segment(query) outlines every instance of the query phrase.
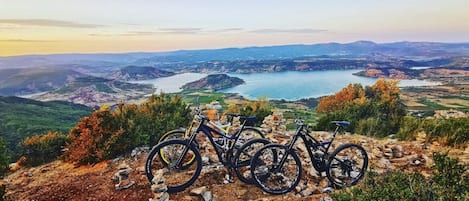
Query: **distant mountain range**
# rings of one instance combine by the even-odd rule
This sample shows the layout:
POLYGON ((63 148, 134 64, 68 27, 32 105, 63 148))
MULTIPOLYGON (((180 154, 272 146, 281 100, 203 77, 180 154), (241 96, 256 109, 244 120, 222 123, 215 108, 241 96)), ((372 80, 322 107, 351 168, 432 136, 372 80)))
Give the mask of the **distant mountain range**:
POLYGON ((116 79, 126 81, 128 81, 145 80, 171 76, 175 74, 174 72, 167 71, 152 67, 148 66, 127 66, 118 70, 109 77, 112 79, 116 79))
POLYGON ((448 43, 426 42, 406 42, 384 43, 376 43, 368 41, 358 41, 351 43, 328 43, 305 45, 291 45, 256 47, 215 49, 203 50, 184 50, 168 52, 141 53, 91 54, 65 54, 43 55, 32 55, 5 57, 0 57, 0 68, 20 68, 57 65, 70 64, 78 64, 91 67, 110 67, 108 66, 122 67, 127 65, 150 66, 165 66, 169 64, 176 64, 180 63, 191 64, 210 61, 264 60, 281 59, 304 57, 382 57, 424 58, 457 56, 469 54, 469 43, 448 43))
POLYGON ((76 78, 86 76, 83 74, 70 69, 54 68, 47 68, 41 67, 39 68, 17 69, 0 69, 0 95, 16 95, 36 93, 40 92, 53 90, 62 86, 71 81, 75 80, 76 78))

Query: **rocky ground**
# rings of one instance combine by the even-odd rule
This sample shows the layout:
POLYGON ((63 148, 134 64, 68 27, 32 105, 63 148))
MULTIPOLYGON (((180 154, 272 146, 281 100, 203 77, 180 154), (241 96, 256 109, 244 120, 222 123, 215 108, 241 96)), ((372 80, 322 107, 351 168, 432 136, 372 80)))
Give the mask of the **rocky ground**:
MULTIPOLYGON (((5 200, 148 200, 154 197, 149 183, 142 169, 148 152, 143 149, 138 149, 129 156, 99 163, 92 166, 84 166, 76 167, 72 164, 57 161, 33 168, 23 168, 9 175, 2 181, 6 188, 5 200), (122 179, 119 185, 117 176, 122 179)), ((204 200, 198 193, 207 196, 208 191, 214 200, 329 200, 327 191, 329 191, 327 178, 318 176, 308 163, 306 158, 302 156, 303 162, 303 177, 298 188, 292 192, 282 195, 270 195, 265 193, 257 187, 245 184, 238 180, 233 183, 225 184, 224 179, 226 170, 213 164, 207 166, 195 184, 182 192, 169 194, 169 200, 204 200)), ((343 143, 358 143, 365 147, 369 155, 370 161, 369 170, 380 172, 392 170, 417 171, 427 176, 431 175, 433 163, 431 153, 448 151, 450 156, 459 158, 464 164, 469 165, 469 147, 457 149, 443 146, 436 142, 427 142, 423 134, 413 141, 398 141, 394 139, 374 139, 358 135, 345 134, 337 137, 335 148, 343 143)), ((285 135, 271 134, 280 142, 285 142, 289 137, 285 135)), ((324 132, 318 132, 314 135, 319 138, 328 138, 331 134, 324 132)), ((300 155, 304 156, 301 143, 296 146, 300 151, 300 155)))
MULTIPOLYGON (((233 183, 228 183, 226 178, 227 170, 218 164, 213 150, 204 153, 207 163, 195 184, 182 192, 169 194, 162 192, 152 192, 164 190, 164 182, 151 186, 144 173, 144 165, 149 148, 137 148, 128 156, 106 161, 90 166, 81 166, 77 167, 72 164, 58 161, 32 168, 23 168, 5 177, 3 183, 6 187, 6 200, 147 200, 161 200, 156 198, 168 198, 172 200, 308 200, 330 200, 328 193, 334 190, 329 187, 329 183, 326 177, 317 173, 312 167, 304 145, 300 139, 296 145, 303 165, 302 180, 295 190, 283 195, 273 195, 267 194, 255 186, 246 184, 238 180, 233 183)), ((437 142, 427 142, 426 137, 422 132, 414 141, 399 141, 395 139, 375 139, 364 136, 347 134, 338 135, 331 149, 333 149, 345 143, 354 143, 362 145, 366 149, 370 162, 367 170, 381 173, 392 170, 415 171, 427 176, 431 176, 433 164, 432 156, 433 152, 448 152, 449 156, 459 158, 464 164, 469 165, 469 147, 454 148, 442 146, 437 142)), ((279 143, 286 143, 294 132, 285 130, 285 122, 281 113, 275 113, 266 117, 262 126, 270 140, 279 143)), ((328 140, 332 134, 328 132, 314 132, 314 137, 320 140, 328 140)), ((210 146, 204 138, 198 139, 202 151, 210 146)), ((158 177, 156 182, 165 180, 158 177)))

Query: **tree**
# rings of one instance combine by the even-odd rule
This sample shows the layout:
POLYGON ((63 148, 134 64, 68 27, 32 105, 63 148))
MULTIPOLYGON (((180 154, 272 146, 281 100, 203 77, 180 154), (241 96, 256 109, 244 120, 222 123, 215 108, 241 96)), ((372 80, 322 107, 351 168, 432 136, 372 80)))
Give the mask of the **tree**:
POLYGON ((383 79, 378 79, 374 85, 364 88, 359 84, 350 84, 335 94, 321 98, 317 108, 317 112, 327 114, 319 119, 316 129, 331 129, 330 121, 335 120, 346 120, 351 122, 350 131, 373 136, 384 136, 398 131, 402 119, 406 112, 404 106, 401 102, 399 96, 399 88, 396 81, 387 81, 383 79))
POLYGON ((7 146, 6 145, 3 139, 3 138, 0 137, 0 176, 4 175, 8 170, 8 166, 10 161, 10 155, 8 152, 7 146))

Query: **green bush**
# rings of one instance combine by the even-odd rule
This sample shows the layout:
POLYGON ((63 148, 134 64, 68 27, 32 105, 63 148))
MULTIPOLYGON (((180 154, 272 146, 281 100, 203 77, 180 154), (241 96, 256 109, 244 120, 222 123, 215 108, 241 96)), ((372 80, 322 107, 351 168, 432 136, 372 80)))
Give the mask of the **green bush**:
POLYGON ((395 171, 380 175, 370 172, 361 186, 354 187, 340 191, 337 193, 331 195, 337 201, 367 201, 371 200, 378 201, 399 201, 406 200, 425 201, 438 200, 436 194, 431 186, 422 175, 415 173, 410 174, 399 171, 395 171))
POLYGON ((68 137, 62 134, 55 132, 50 131, 42 135, 36 135, 29 137, 25 138, 20 144, 23 149, 23 154, 26 158, 25 165, 35 166, 49 162, 54 160, 63 153, 62 151, 68 140, 68 137))
POLYGON ((437 138, 443 139, 444 142, 449 145, 455 145, 464 144, 469 142, 469 117, 465 117, 461 118, 452 118, 444 119, 440 118, 438 119, 426 119, 423 123, 422 127, 424 132, 427 134, 430 139, 439 139, 437 138))
POLYGON ((405 116, 404 118, 397 134, 397 137, 402 140, 409 140, 415 137, 415 136, 421 129, 421 122, 417 119, 411 116, 405 116))
POLYGON ((406 140, 414 138, 417 133, 422 131, 426 133, 428 140, 439 140, 448 145, 454 146, 463 145, 469 142, 469 117, 455 118, 429 118, 420 120, 411 116, 406 116, 403 120, 398 132, 397 135, 400 139, 406 140))
POLYGON ((457 159, 450 158, 445 154, 435 153, 433 157, 435 162, 435 167, 434 174, 432 179, 435 185, 440 198, 440 200, 451 201, 459 201, 468 200, 469 196, 469 176, 466 172, 468 171, 468 167, 459 163, 457 159))
POLYGON ((335 201, 366 201, 370 200, 379 201, 401 201, 405 200, 422 201, 448 201, 459 201, 468 200, 469 196, 469 177, 466 172, 468 168, 466 166, 459 164, 457 159, 453 159, 444 154, 435 153, 433 157, 436 165, 433 178, 426 178, 422 175, 418 173, 406 173, 402 171, 396 171, 380 174, 369 172, 363 182, 356 186, 341 190, 331 195, 335 201))

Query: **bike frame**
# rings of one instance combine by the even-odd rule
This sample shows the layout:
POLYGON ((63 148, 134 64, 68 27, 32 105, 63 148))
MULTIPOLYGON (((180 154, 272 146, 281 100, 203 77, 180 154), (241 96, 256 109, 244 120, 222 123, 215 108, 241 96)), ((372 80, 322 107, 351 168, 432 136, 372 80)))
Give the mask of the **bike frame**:
MULTIPOLYGON (((207 125, 211 121, 207 118, 199 115, 200 120, 196 130, 190 136, 186 141, 187 143, 180 158, 179 158, 175 166, 180 166, 182 162, 183 157, 188 153, 189 147, 194 142, 196 137, 197 137, 198 133, 202 132, 206 136, 207 136, 210 141, 211 145, 214 147, 217 154, 219 160, 223 165, 231 168, 233 165, 231 159, 233 151, 234 146, 238 140, 241 133, 244 130, 246 122, 248 122, 248 116, 240 126, 240 129, 233 135, 229 135, 223 131, 215 129, 207 125), (217 148, 218 144, 214 142, 212 132, 217 134, 223 137, 229 143, 226 151, 221 150, 217 148), (226 158, 223 157, 224 152, 226 154, 226 158)), ((190 132, 192 131, 187 131, 190 132)))
MULTIPOLYGON (((337 133, 339 132, 340 126, 337 126, 334 132, 332 139, 329 141, 324 142, 320 142, 313 137, 310 133, 307 125, 301 124, 298 128, 291 140, 286 144, 287 148, 287 151, 280 161, 278 167, 282 167, 286 161, 288 156, 292 150, 296 150, 294 146, 298 138, 302 138, 303 141, 307 149, 308 154, 311 160, 313 167, 318 171, 322 171, 323 167, 319 166, 324 163, 328 156, 328 152, 334 140, 337 133), (324 155, 319 158, 314 155, 311 148, 315 151, 320 150, 324 152, 324 155)), ((274 170, 277 171, 279 170, 274 170)))

